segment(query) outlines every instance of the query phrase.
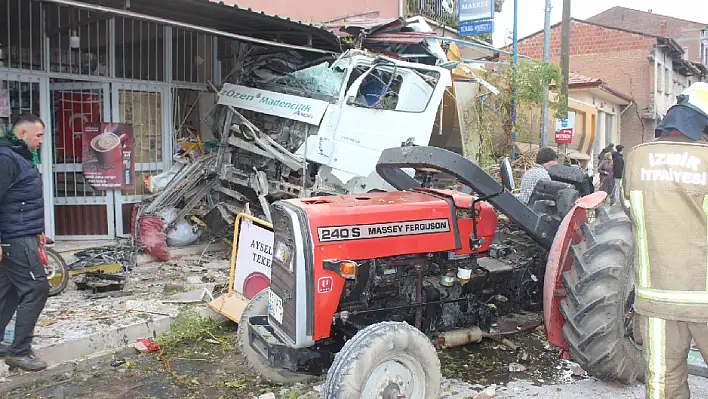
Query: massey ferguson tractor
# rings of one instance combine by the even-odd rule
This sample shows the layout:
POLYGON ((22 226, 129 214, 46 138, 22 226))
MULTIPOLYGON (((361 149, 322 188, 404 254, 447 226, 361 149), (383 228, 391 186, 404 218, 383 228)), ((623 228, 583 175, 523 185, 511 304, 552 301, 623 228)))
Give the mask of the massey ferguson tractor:
POLYGON ((241 317, 238 329, 240 349, 253 368, 270 381, 280 383, 303 381, 327 373, 324 389, 325 398, 438 399, 441 380, 440 363, 433 342, 471 342, 488 332, 498 317, 522 310, 543 310, 546 338, 591 374, 601 379, 631 383, 643 377, 640 334, 633 320, 633 238, 630 223, 621 206, 605 207, 605 192, 592 193, 586 172, 561 165, 549 169, 553 181, 539 182, 527 206, 511 193, 514 184, 508 159, 501 163, 502 185, 474 163, 454 153, 436 147, 408 146, 384 150, 377 164, 377 173, 399 191, 278 201, 271 205, 274 234, 271 286, 252 298, 241 317), (431 188, 435 174, 448 174, 464 186, 458 191, 431 188))

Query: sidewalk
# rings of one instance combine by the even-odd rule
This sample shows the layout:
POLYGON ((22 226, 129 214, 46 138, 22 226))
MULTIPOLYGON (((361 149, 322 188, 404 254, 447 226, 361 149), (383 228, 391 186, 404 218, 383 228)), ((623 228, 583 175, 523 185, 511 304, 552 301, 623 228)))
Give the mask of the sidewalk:
MULTIPOLYGON (((50 367, 90 358, 131 345, 139 338, 150 338, 167 330, 178 315, 185 310, 194 309, 205 315, 219 317, 206 306, 212 295, 218 295, 226 286, 229 270, 228 254, 223 245, 212 244, 204 254, 205 245, 172 249, 173 259, 167 262, 156 262, 149 256, 141 255, 135 268, 126 275, 125 287, 121 290, 95 294, 88 291, 78 291, 75 282, 80 276, 73 277, 61 295, 49 298, 37 324, 33 343, 38 355, 48 362, 50 367), (192 295, 184 296, 185 291, 192 295)), ((88 248, 84 246, 61 244, 57 245, 69 264, 74 252, 88 248)), ((0 362, 0 378, 11 379, 23 373, 10 375, 4 362, 0 362)), ((93 247, 107 245, 106 242, 93 242, 93 247)))

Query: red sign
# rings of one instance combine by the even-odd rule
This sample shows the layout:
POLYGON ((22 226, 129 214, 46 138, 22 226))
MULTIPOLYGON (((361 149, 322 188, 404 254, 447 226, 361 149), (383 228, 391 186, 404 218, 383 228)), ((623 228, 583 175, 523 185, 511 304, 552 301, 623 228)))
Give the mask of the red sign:
POLYGON ((573 131, 573 129, 569 128, 567 129, 562 129, 555 132, 555 142, 559 144, 568 144, 572 143, 573 131))
POLYGON ((82 154, 82 134, 84 130, 84 126, 90 123, 97 123, 101 120, 100 107, 100 97, 96 94, 90 94, 78 92, 60 92, 58 119, 59 130, 55 147, 56 153, 55 157, 58 162, 67 163, 80 163, 82 154))
POLYGON ((103 123, 99 124, 84 124, 83 143, 82 172, 87 182, 96 190, 110 190, 133 189, 134 185, 133 129, 132 125, 116 123, 103 123))
POLYGON ((318 281, 318 293, 327 293, 332 291, 333 287, 333 278, 331 277, 320 277, 318 281))

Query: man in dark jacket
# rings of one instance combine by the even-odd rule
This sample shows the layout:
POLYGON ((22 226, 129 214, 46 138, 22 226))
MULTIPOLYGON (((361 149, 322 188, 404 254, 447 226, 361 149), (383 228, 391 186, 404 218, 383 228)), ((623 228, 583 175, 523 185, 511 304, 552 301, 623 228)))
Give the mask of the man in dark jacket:
POLYGON ((11 346, 0 346, 0 356, 4 356, 6 364, 30 371, 38 371, 47 367, 46 363, 35 356, 31 348, 31 342, 37 320, 45 305, 49 291, 49 285, 40 252, 44 245, 44 210, 42 180, 41 175, 37 167, 39 160, 38 152, 42 144, 45 127, 41 119, 31 114, 19 115, 13 125, 12 131, 0 138, 0 333, 4 334, 5 328, 17 310, 14 339, 11 346))

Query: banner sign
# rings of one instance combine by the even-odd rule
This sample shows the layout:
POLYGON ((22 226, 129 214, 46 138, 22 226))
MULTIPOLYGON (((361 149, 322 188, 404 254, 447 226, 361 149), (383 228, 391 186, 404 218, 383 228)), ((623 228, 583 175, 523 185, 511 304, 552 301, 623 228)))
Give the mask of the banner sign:
POLYGON ((555 142, 559 144, 570 144, 572 143, 573 133, 573 129, 562 129, 555 132, 555 142))
POLYGON ((574 134, 575 122, 575 112, 568 112, 567 119, 561 120, 556 120, 555 133, 555 142, 559 144, 568 144, 572 143, 572 139, 574 134))
POLYGON ((458 26, 458 33, 464 36, 468 35, 485 34, 494 32, 494 20, 481 20, 479 21, 474 21, 460 22, 458 26))
POLYGON ((495 6, 495 0, 458 0, 458 22, 462 22, 484 20, 490 20, 494 18, 495 6))
POLYGON ((270 286, 271 268, 273 253, 274 234, 272 230, 244 218, 240 222, 237 246, 237 254, 235 262, 235 271, 233 283, 233 290, 241 294, 250 299, 264 289, 270 286))
POLYGON ((329 103, 325 101, 268 91, 249 87, 225 83, 218 95, 218 104, 231 106, 289 119, 296 120, 306 123, 318 126, 327 109, 329 103))
POLYGON ((113 123, 89 123, 84 125, 83 137, 82 172, 87 182, 96 190, 112 190, 131 189, 135 188, 134 183, 135 167, 133 153, 133 126, 129 124, 113 123))

